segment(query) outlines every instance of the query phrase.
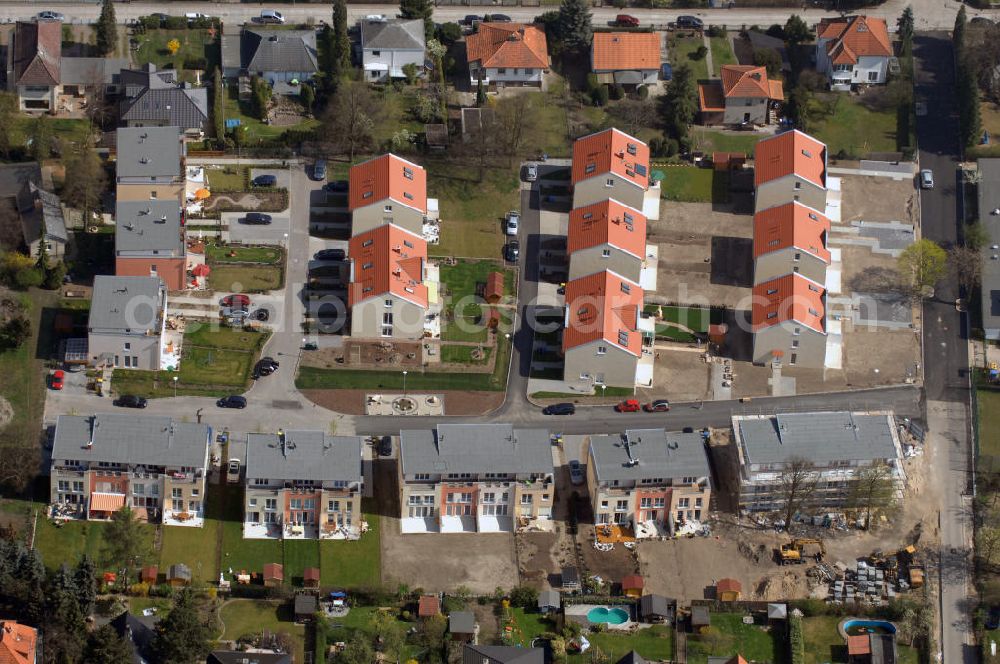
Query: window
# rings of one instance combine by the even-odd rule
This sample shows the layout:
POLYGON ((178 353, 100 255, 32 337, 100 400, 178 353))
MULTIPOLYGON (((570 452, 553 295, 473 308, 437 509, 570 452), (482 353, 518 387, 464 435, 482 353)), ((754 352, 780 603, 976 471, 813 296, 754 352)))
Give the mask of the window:
POLYGON ((701 497, 697 497, 695 500, 695 507, 698 508, 702 507, 702 503, 703 499, 701 497))
POLYGON ((534 69, 532 68, 526 68, 525 67, 524 72, 526 75, 533 75, 534 73, 534 69))
POLYGON ((792 353, 790 357, 790 364, 794 366, 797 362, 797 355, 796 353, 792 353))
POLYGON ((372 56, 375 57, 380 57, 380 50, 373 50, 372 52, 372 56))
POLYGON ((413 243, 408 240, 404 240, 403 245, 408 248, 410 249, 414 249, 414 247, 413 243))
POLYGON ((657 508, 663 508, 665 505, 665 499, 661 497, 654 499, 654 507, 657 508))
POLYGON ((199 489, 195 488, 192 488, 190 492, 191 496, 195 497, 199 496, 199 489))
POLYGON ((369 262, 370 263, 365 263, 361 266, 363 270, 368 270, 373 268, 373 263, 369 262))
POLYGON ((627 146, 627 150, 628 154, 635 156, 637 153, 637 145, 633 143, 628 143, 627 146))
POLYGON ((384 212, 391 213, 392 211, 392 206, 390 205, 385 205, 384 208, 384 212))
POLYGON ((418 481, 430 480, 430 474, 426 473, 418 473, 414 475, 414 479, 418 481))
POLYGON ((800 190, 802 185, 801 186, 801 182, 797 181, 794 184, 794 189, 796 190, 800 190))
POLYGON ((682 484, 691 485, 689 484, 694 484, 697 480, 697 478, 692 476, 688 476, 690 477, 683 477, 682 480, 682 484))
POLYGON ((414 170, 408 167, 403 167, 403 177, 410 180, 414 180, 414 170))
POLYGON ((506 68, 498 68, 497 71, 498 75, 505 75, 506 73, 506 68))
POLYGON ((617 500, 615 510, 617 512, 622 512, 627 511, 628 507, 628 500, 617 500))
POLYGON ((597 355, 602 355, 606 354, 607 350, 607 347, 602 345, 597 347, 597 355))
POLYGON ((265 498, 265 510, 270 510, 272 511, 277 509, 277 498, 265 498))
POLYGON ((403 192, 403 197, 408 200, 414 200, 414 196, 412 193, 408 192, 403 192))
POLYGON ((818 311, 812 308, 809 308, 808 311, 809 314, 817 317, 820 315, 818 311))
POLYGON ((386 299, 384 302, 384 306, 387 308, 391 308, 393 305, 393 300, 391 299, 386 299))
POLYGON ((316 506, 316 502, 314 498, 309 498, 304 500, 304 509, 309 510, 315 510, 316 506))
POLYGON ((134 495, 139 496, 143 496, 145 493, 145 485, 141 484, 134 484, 132 487, 132 491, 134 495))
POLYGON ((610 257, 611 251, 610 253, 610 249, 603 249, 602 252, 602 258, 606 258, 610 257))
POLYGON ((795 327, 793 331, 793 335, 800 335, 801 333, 801 328, 799 327, 795 327))
POLYGON ((683 508, 689 507, 689 503, 690 499, 686 497, 685 497, 678 499, 678 507, 683 508))
POLYGON ((58 491, 63 492, 68 492, 70 489, 70 485, 69 481, 59 480, 58 483, 58 491))
POLYGON ((523 505, 531 505, 533 502, 533 494, 522 494, 520 503, 523 505))
POLYGON ((257 507, 258 503, 258 502, 257 498, 250 498, 248 501, 248 505, 251 507, 257 507))
POLYGON ((796 252, 794 256, 794 260, 796 261, 800 261, 801 259, 801 254, 800 252, 796 252))
POLYGON ((393 325, 393 312, 383 312, 383 318, 382 325, 393 325))
POLYGON ((767 295, 772 295, 777 294, 778 290, 779 289, 773 288, 775 289, 768 289, 767 291, 767 295))
POLYGON ((769 242, 769 246, 776 246, 780 244, 780 240, 778 239, 774 239, 770 241, 769 242))
POLYGON ((608 187, 613 187, 614 185, 614 180, 613 178, 609 178, 608 180, 607 178, 606 185, 608 187))
POLYGON ((627 294, 630 293, 630 285, 624 282, 620 283, 620 288, 622 292, 627 294))
POLYGON ((872 71, 868 73, 868 81, 871 82, 877 82, 879 75, 877 71, 872 71))
POLYGON ((512 74, 516 76, 518 73, 518 68, 513 68, 512 70, 512 74))
POLYGON ((770 320, 771 319, 773 319, 777 317, 777 312, 768 312, 766 318, 770 320))
POLYGON ((790 347, 794 349, 799 347, 799 340, 793 340, 790 347))
POLYGON ((607 500, 602 500, 601 503, 601 508, 603 509, 607 509, 609 504, 607 500))
POLYGON ((618 334, 618 341, 619 345, 624 346, 628 346, 629 341, 629 337, 628 332, 624 330, 620 330, 618 334))
POLYGON ((595 172, 596 170, 596 163, 588 163, 585 167, 585 174, 590 174, 595 172))
POLYGON ((127 342, 125 343, 124 344, 124 350, 126 351, 130 351, 131 349, 131 343, 127 342))
POLYGON ((302 508, 302 499, 296 498, 290 499, 290 508, 298 510, 302 508))
MULTIPOLYGON (((84 483, 81 481, 73 481, 73 492, 84 492, 84 483)), ((154 495, 156 494, 156 491, 153 491, 154 495)))
POLYGON ((373 240, 371 239, 367 239, 369 240, 365 240, 362 244, 362 247, 365 248, 373 245, 373 240))
POLYGON ((150 192, 150 199, 152 200, 156 200, 158 195, 158 193, 155 189, 150 192))
POLYGON ((373 197, 373 192, 371 191, 367 191, 363 193, 362 197, 363 199, 367 199, 373 197))
POLYGON ((646 497, 645 498, 641 498, 640 503, 640 508, 647 509, 652 507, 652 498, 646 497))
POLYGON ((172 498, 182 498, 183 496, 183 492, 182 488, 172 488, 172 498))

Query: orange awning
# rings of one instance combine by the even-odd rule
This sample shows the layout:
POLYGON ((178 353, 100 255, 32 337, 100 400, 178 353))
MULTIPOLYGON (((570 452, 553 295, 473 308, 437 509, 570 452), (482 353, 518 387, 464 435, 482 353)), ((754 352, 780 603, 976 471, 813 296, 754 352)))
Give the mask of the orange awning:
POLYGON ((211 192, 208 189, 203 188, 196 190, 195 195, 196 199, 201 200, 207 199, 211 196, 211 192))
POLYGON ((123 508, 125 501, 125 494, 120 494, 95 492, 91 494, 90 511, 96 511, 113 512, 123 508))

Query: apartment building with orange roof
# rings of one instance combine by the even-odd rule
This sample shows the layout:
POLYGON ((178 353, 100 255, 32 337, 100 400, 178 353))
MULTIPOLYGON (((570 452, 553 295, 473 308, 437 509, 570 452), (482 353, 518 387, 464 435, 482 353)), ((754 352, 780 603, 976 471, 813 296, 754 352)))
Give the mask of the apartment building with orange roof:
POLYGON ((0 620, 0 664, 35 664, 39 661, 37 648, 38 642, 38 633, 36 629, 19 623, 13 620, 0 620))
POLYGON ((659 183, 651 180, 649 167, 650 151, 647 144, 615 128, 610 128, 578 139, 574 142, 571 172, 571 183, 573 187, 573 208, 583 207, 612 198, 643 213, 649 219, 659 219, 660 191, 659 183))
POLYGON ((892 43, 885 19, 858 15, 824 19, 817 25, 816 58, 816 69, 828 77, 832 89, 846 91, 857 85, 885 84, 894 55, 892 43))
POLYGON ((544 76, 550 68, 550 61, 545 33, 539 26, 532 24, 487 22, 478 24, 476 32, 465 39, 470 80, 474 87, 481 79, 484 85, 501 88, 505 86, 527 86, 544 87, 544 76))
POLYGON ((646 245, 646 218, 641 212, 610 198, 601 202, 571 210, 567 233, 567 252, 570 256, 569 279, 574 280, 600 271, 609 270, 634 282, 641 283, 645 282, 643 271, 648 267, 647 255, 656 249, 646 245))
POLYGON ((596 386, 634 387, 637 383, 651 381, 653 356, 646 344, 653 334, 653 320, 642 317, 643 291, 639 284, 609 270, 569 281, 566 286, 565 297, 566 307, 563 332, 564 380, 573 383, 584 382, 596 386))
POLYGON ((418 235, 423 235, 425 221, 428 217, 427 176, 425 169, 418 165, 389 152, 353 166, 349 170, 349 195, 348 205, 352 218, 352 235, 359 235, 386 224, 393 224, 418 235))
POLYGON ((653 32, 602 32, 593 34, 591 57, 591 67, 599 83, 610 85, 621 85, 627 89, 635 89, 642 85, 657 85, 661 63, 660 34, 653 32))
POLYGON ((828 247, 828 238, 830 230, 830 220, 821 213, 796 201, 757 212, 754 216, 753 232, 754 283, 758 284, 791 273, 798 273, 814 282, 825 284, 827 269, 831 262, 831 253, 828 247))
POLYGON ((720 72, 721 79, 699 83, 699 106, 701 123, 708 125, 732 125, 745 126, 770 124, 784 100, 784 90, 782 80, 769 78, 765 67, 748 65, 722 65, 720 72))
POLYGON ((753 362, 759 364, 768 364, 779 360, 783 365, 813 368, 823 368, 826 358, 826 346, 828 338, 826 315, 826 289, 822 283, 816 282, 798 273, 791 273, 754 285, 752 293, 751 320, 754 339, 753 348, 753 362))
POLYGON ((825 212, 827 208, 828 184, 827 148, 825 144, 798 130, 792 130, 761 140, 756 144, 754 159, 755 181, 755 212, 792 202, 799 202, 816 210, 825 212))
POLYGON ((349 270, 348 305, 351 313, 351 337, 373 338, 421 339, 424 335, 428 312, 437 301, 437 279, 428 279, 429 266, 427 262, 427 242, 421 236, 394 224, 384 224, 350 239, 348 252, 349 270))

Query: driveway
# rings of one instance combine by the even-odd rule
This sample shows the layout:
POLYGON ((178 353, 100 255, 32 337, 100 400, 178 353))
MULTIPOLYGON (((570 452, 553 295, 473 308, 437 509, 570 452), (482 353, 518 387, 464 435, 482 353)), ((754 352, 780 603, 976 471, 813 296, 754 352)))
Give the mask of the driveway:
POLYGON ((229 231, 229 240, 234 243, 284 245, 287 243, 291 220, 287 213, 271 213, 272 222, 266 225, 246 224, 241 221, 246 216, 246 212, 225 212, 220 214, 223 225, 228 225, 229 231))
MULTIPOLYGON (((274 175, 277 179, 276 188, 282 188, 289 189, 292 178, 291 170, 287 168, 251 168, 250 175, 251 183, 258 177, 265 175, 274 175)), ((299 171, 300 167, 292 167, 299 171)))

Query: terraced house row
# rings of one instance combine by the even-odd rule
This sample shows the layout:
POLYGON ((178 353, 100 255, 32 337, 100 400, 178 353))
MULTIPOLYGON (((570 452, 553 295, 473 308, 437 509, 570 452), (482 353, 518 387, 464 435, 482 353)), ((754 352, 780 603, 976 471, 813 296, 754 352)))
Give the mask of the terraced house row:
POLYGON ((563 333, 564 381, 589 387, 610 386, 630 387, 652 384, 654 356, 650 348, 655 328, 653 320, 643 316, 644 289, 656 290, 657 247, 645 244, 647 219, 659 219, 659 185, 650 178, 648 145, 616 129, 609 129, 579 139, 574 143, 571 173, 573 200, 567 233, 567 251, 569 258, 569 278, 565 292, 565 323, 563 333))

